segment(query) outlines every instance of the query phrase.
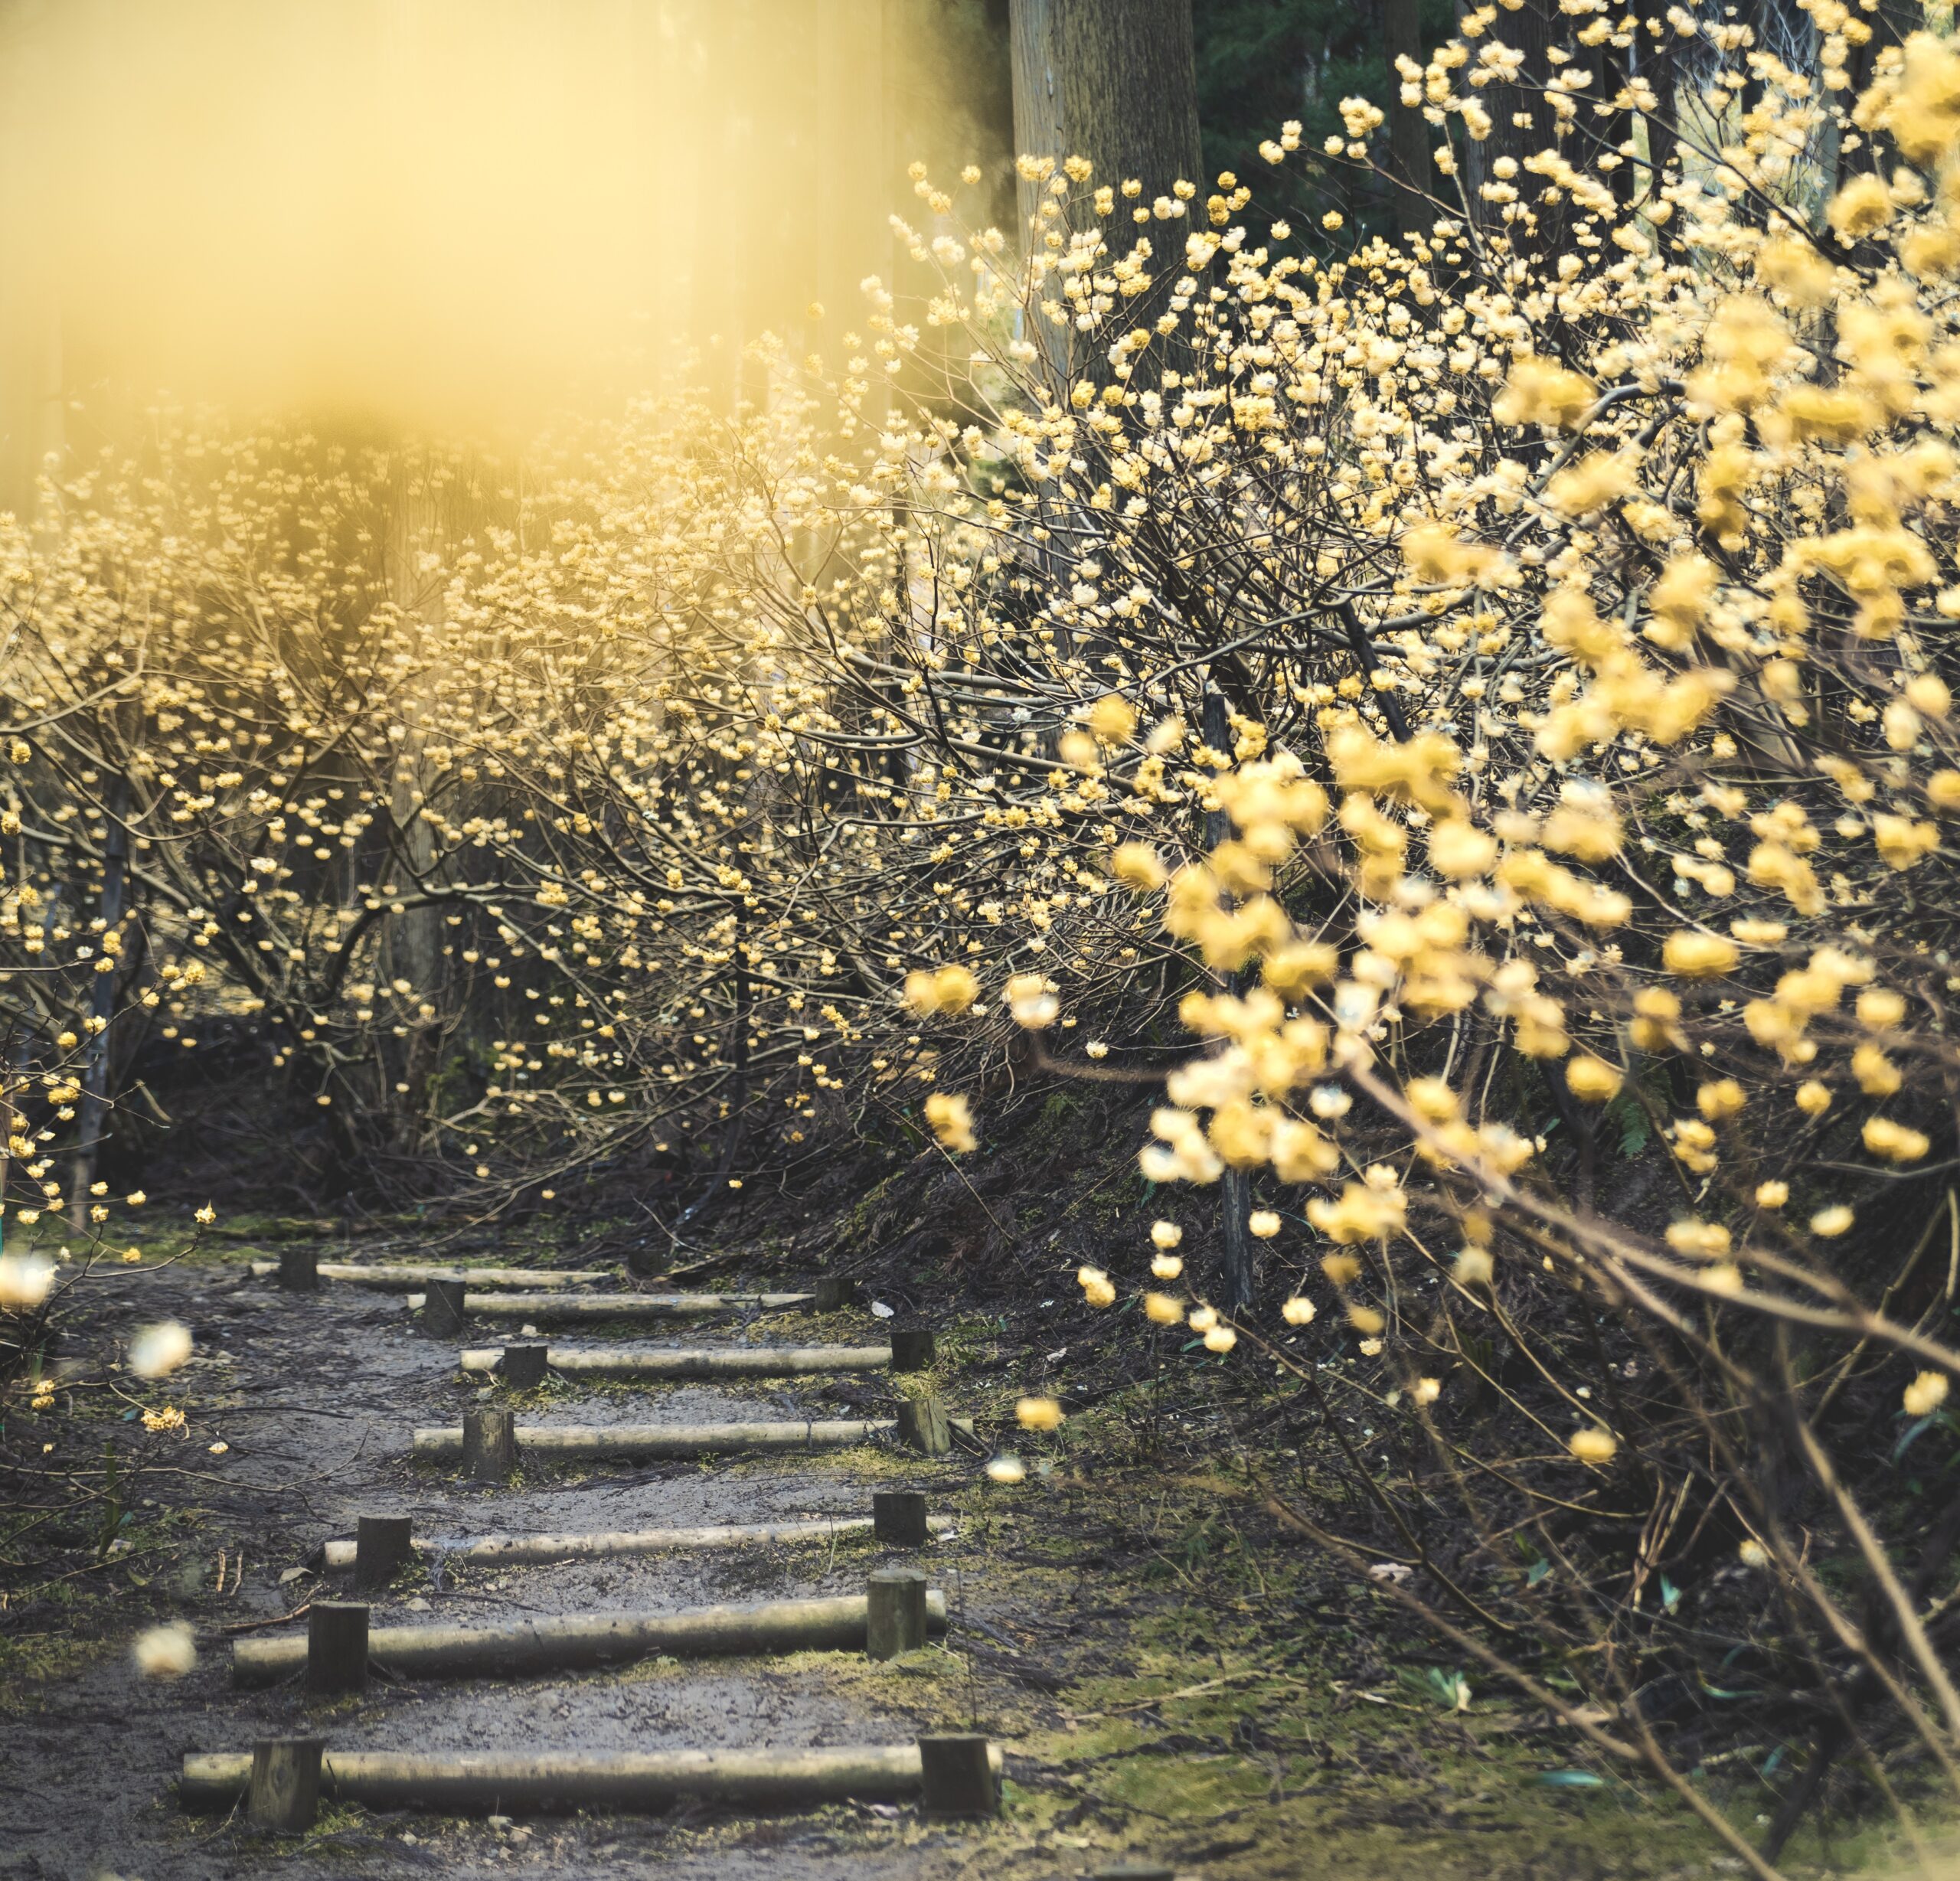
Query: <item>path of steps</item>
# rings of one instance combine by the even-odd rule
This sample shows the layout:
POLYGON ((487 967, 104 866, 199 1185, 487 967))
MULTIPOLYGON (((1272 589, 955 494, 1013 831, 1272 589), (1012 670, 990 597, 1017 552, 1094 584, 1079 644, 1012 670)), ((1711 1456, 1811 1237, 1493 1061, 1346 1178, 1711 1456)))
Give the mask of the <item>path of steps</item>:
MULTIPOLYGON (((179 1798, 187 1809, 242 1809, 260 1827, 290 1833, 310 1825, 322 1800, 501 1816, 577 1808, 665 1811, 678 1802, 715 1802, 756 1812, 805 1809, 829 1801, 920 1802, 937 1818, 991 1815, 999 1808, 1001 1753, 977 1734, 916 1737, 900 1688, 841 1705, 821 1677, 759 1674, 748 1663, 812 1653, 882 1663, 923 1648, 956 1617, 913 1558, 952 1527, 919 1490, 852 1488, 850 1455, 875 1443, 945 1482, 956 1426, 936 1399, 905 1399, 900 1418, 758 1417, 727 1389, 757 1380, 916 1369, 932 1363, 930 1336, 900 1332, 887 1345, 462 1347, 463 1376, 493 1380, 459 1425, 415 1429, 407 1452, 425 1485, 433 1468, 452 1507, 440 1519, 377 1511, 315 1552, 322 1569, 351 1574, 357 1599, 314 1598, 291 1629, 253 1629, 233 1644, 234 1683, 244 1702, 285 1727, 248 1731, 249 1749, 207 1746, 184 1759, 179 1798), (614 1458, 694 1459, 743 1455, 782 1461, 742 1482, 746 1521, 688 1519, 726 1509, 713 1471, 646 1480, 561 1479, 561 1466, 614 1458), (658 1394, 628 1406, 615 1396, 577 1406, 583 1421, 515 1420, 512 1375, 541 1382, 550 1374, 644 1380, 658 1394), (767 1600, 703 1600, 740 1560, 769 1561, 791 1585, 767 1600), (455 1625, 428 1618, 429 1600, 395 1596, 398 1581, 425 1569, 436 1591, 459 1571, 472 1577, 445 1595, 480 1608, 455 1625), (564 1517, 596 1491, 660 1523, 580 1527, 564 1517), (326 1734, 291 1729, 314 1698, 367 1693, 326 1734), (504 1703, 471 1701, 485 1680, 506 1680, 504 1703)), ((521 1290, 514 1269, 448 1272, 407 1267, 358 1269, 358 1280, 395 1288, 427 1275, 425 1292, 410 1294, 433 1366, 447 1369, 478 1318, 672 1319, 837 1307, 834 1290, 692 1295, 521 1290)), ((298 1292, 337 1278, 332 1265, 256 1263, 298 1292)))

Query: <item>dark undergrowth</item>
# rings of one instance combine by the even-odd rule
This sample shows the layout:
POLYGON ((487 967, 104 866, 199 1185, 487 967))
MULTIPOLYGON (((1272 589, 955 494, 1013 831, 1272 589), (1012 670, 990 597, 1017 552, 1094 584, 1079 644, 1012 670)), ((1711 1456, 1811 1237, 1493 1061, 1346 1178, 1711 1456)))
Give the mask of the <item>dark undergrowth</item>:
MULTIPOLYGON (((998 1853, 1012 1865, 1070 1850, 1149 1846, 1221 1875, 1289 1875, 1309 1843, 1332 1872, 1663 1876, 1735 1863, 1682 1801, 1574 1726, 1619 1729, 1593 1667, 1554 1633, 1520 1638, 1517 1616, 1553 1599, 1581 1546, 1603 1556, 1638 1534, 1646 1512, 1580 1510, 1553 1554, 1521 1527, 1504 1546, 1455 1532, 1424 1430, 1341 1326, 1321 1322, 1216 1357, 1187 1328, 1152 1327, 1131 1300, 1102 1312, 1084 1304, 1077 1265, 1141 1274, 1153 1220, 1181 1220, 1191 1276, 1201 1285, 1215 1253, 1207 1192, 1154 1193, 1131 1158, 1145 1106, 1126 1092, 1065 1086, 1027 1092, 984 1153, 956 1164, 896 1121, 885 1145, 717 1197, 653 1265, 712 1281, 844 1273, 877 1305, 940 1331, 934 1387, 973 1418, 979 1450, 1022 1464, 1018 1484, 975 1478, 960 1510, 985 1546, 989 1590, 1018 1617, 968 1628, 905 1671, 938 1707, 1009 1742, 1013 1802, 998 1853), (1068 1415, 1051 1435, 1022 1431, 1014 1407, 1027 1395, 1056 1397, 1068 1415), (1528 1689, 1494 1670, 1481 1644, 1528 1672, 1528 1689)), ((237 1377, 195 1364, 164 1394, 116 1374, 111 1331, 155 1265, 176 1262, 227 1287, 251 1253, 302 1239, 374 1258, 478 1257, 564 1265, 644 1259, 673 1212, 600 1171, 566 1195, 508 1219, 473 1220, 466 1208, 370 1213, 296 1186, 194 1233, 188 1192, 151 1203, 142 1264, 64 1302, 0 1423, 7 1510, 0 1551, 0 1690, 16 1714, 53 1704, 78 1668, 123 1648, 136 1622, 209 1602, 217 1576, 280 1546, 281 1498, 237 1488, 176 1432, 146 1430, 142 1412, 167 1396, 191 1425, 240 1396, 237 1377), (54 1403, 29 1408, 36 1374, 61 1380, 54 1403)), ((1700 1673, 1639 1692, 1642 1718, 1708 1805, 1751 1840, 1776 1821, 1808 1762, 1812 1719, 1775 1703, 1761 1657, 1733 1651, 1725 1682, 1700 1673)), ((1790 1873, 1850 1872, 1887 1848, 1928 1773, 1899 1745, 1888 1759, 1835 1763, 1814 1782, 1781 1857, 1790 1873)), ((1678 1564, 1655 1589, 1661 1612, 1746 1642, 1760 1595, 1724 1542, 1699 1581, 1678 1564)), ((1632 1190, 1652 1178, 1640 1147, 1604 1141, 1594 1180, 1632 1190)), ((837 1408, 874 1413, 893 1386, 843 1380, 811 1390, 837 1408)), ((1457 1413, 1501 1431, 1507 1396, 1502 1377, 1483 1399, 1461 1390, 1457 1413)), ((1301 1272, 1275 1252, 1260 1280, 1269 1305, 1293 1292, 1301 1272)), ((763 1831, 708 1822, 686 1830, 710 1843, 763 1831)))

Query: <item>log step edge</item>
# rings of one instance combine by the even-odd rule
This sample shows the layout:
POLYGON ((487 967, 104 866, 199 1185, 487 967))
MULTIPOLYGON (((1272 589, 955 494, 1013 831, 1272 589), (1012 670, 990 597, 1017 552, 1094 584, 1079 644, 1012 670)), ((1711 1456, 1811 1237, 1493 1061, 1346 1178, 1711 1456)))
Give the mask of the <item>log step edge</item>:
MULTIPOLYGON (((827 1749, 684 1751, 616 1755, 426 1755, 388 1752, 326 1752, 321 1764, 321 1798, 382 1809, 417 1805, 458 1814, 528 1813, 593 1808, 664 1811, 678 1801, 697 1799, 769 1808, 796 1808, 846 1800, 903 1801, 918 1797, 923 1782, 921 1753, 915 1744, 827 1749)), ((179 1801, 187 1811, 212 1812, 231 1808, 245 1792, 252 1762, 250 1752, 186 1753, 179 1786, 179 1801)), ((998 1778, 1004 1760, 995 1745, 988 1753, 998 1778)))

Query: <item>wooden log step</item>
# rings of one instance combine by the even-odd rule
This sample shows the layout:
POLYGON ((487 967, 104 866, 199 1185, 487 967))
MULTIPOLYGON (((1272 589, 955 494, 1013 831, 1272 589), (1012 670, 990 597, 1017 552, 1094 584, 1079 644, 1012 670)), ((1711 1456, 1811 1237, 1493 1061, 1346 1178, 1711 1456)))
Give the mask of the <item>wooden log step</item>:
MULTIPOLYGON (((546 1351, 546 1367, 564 1373, 691 1379, 724 1376, 789 1376, 887 1368, 893 1360, 889 1346, 825 1346, 797 1347, 730 1347, 662 1349, 626 1346, 579 1347, 553 1346, 546 1351)), ((498 1370, 504 1347, 466 1349, 459 1361, 464 1371, 488 1373, 498 1370)))
MULTIPOLYGON (((518 1425, 514 1434, 520 1458, 566 1459, 609 1456, 683 1457, 764 1450, 848 1447, 893 1432, 893 1420, 782 1420, 707 1425, 655 1424, 603 1425, 518 1425)), ((461 1425, 416 1428, 411 1447, 416 1457, 447 1458, 462 1455, 464 1432, 461 1425)))
MULTIPOLYGON (((807 1544, 874 1530, 876 1517, 802 1517, 776 1523, 708 1525, 635 1530, 490 1535, 454 1539, 413 1536, 407 1545, 416 1556, 438 1556, 447 1563, 519 1565, 650 1554, 697 1548, 807 1544)), ((338 1536, 326 1541, 312 1559, 323 1572, 345 1572, 358 1568, 357 1540, 338 1536)), ((929 1516, 924 1520, 928 1534, 949 1533, 956 1525, 950 1516, 929 1516)), ((891 1545, 915 1545, 908 1540, 891 1545)))
MULTIPOLYGON (((416 1625, 370 1627, 369 1662, 396 1676, 516 1676, 607 1666, 655 1655, 682 1657, 781 1654, 805 1651, 864 1651, 867 1641, 869 1598, 860 1594, 655 1612, 625 1612, 557 1617, 479 1627, 416 1625)), ((234 1683, 246 1690, 275 1684, 301 1670, 308 1663, 308 1638, 291 1634, 240 1638, 234 1644, 234 1683)), ((926 1595, 928 1628, 942 1632, 948 1613, 943 1591, 933 1589, 926 1595)))
MULTIPOLYGON (((322 1279, 350 1282, 390 1291, 403 1291, 426 1287, 433 1280, 462 1280, 472 1286, 486 1288, 548 1289, 619 1283, 619 1272, 608 1270, 550 1270, 427 1264, 372 1264, 319 1261, 313 1269, 322 1279)), ((282 1262, 256 1259, 249 1264, 250 1272, 258 1278, 280 1274, 282 1262)))
MULTIPOLYGON (((583 1809, 663 1812, 678 1803, 699 1800, 757 1810, 805 1808, 851 1800, 896 1802, 918 1798, 923 1786, 921 1752, 916 1744, 842 1748, 697 1751, 604 1755, 328 1752, 321 1762, 320 1794, 324 1799, 381 1810, 416 1808, 454 1814, 537 1813, 583 1809)), ((252 1760, 250 1752, 188 1754, 183 1761, 179 1798, 186 1811, 211 1812, 230 1809, 246 1791, 252 1760)), ((1001 1754, 995 1745, 991 1761, 998 1774, 1001 1754)))
MULTIPOLYGON (((466 1294, 464 1308, 466 1314, 518 1318, 535 1321, 573 1319, 661 1320, 702 1317, 749 1310, 776 1311, 810 1306, 816 1296, 808 1292, 704 1294, 571 1294, 511 1292, 466 1294)), ((423 1294, 410 1292, 406 1301, 410 1311, 420 1311, 426 1302, 423 1294)))

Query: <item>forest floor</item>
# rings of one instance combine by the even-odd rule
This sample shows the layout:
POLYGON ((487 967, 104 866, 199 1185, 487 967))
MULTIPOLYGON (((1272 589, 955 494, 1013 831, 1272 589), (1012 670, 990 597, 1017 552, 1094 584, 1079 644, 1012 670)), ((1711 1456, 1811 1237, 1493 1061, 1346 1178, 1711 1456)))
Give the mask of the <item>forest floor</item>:
MULTIPOLYGON (((938 1391, 1031 1468, 1020 1486, 991 1483, 977 1455, 929 1461, 872 1448, 764 1459, 538 1469, 492 1487, 410 1459, 413 1425, 454 1422, 483 1386, 459 1373, 455 1350, 417 1332, 400 1298, 344 1284, 297 1296, 251 1276, 239 1240, 178 1254, 152 1236, 142 1269, 103 1268, 73 1295, 60 1350, 58 1414, 9 1412, 0 1440, 0 1876, 155 1881, 250 1874, 590 1873, 803 1881, 1078 1877, 1128 1855, 1217 1877, 1634 1878, 1726 1875, 1741 1870, 1677 1804, 1602 1767, 1548 1718, 1475 1676, 1456 1709, 1452 1665, 1390 1603, 1272 1531, 1204 1357, 1166 1351, 1156 1363, 1186 1368, 1173 1412, 1152 1381, 1099 1386, 1109 1326, 1067 1298, 993 1312, 942 1309, 938 1391), (569 1677, 381 1683, 351 1698, 231 1688, 230 1641, 296 1613, 319 1585, 309 1557, 365 1510, 412 1511, 421 1533, 635 1527, 867 1510, 870 1488, 903 1481, 958 1522, 925 1557, 956 1618, 946 1641, 884 1666, 844 1654, 648 1663, 569 1677), (332 1806, 305 1837, 260 1837, 238 1819, 185 1815, 173 1791, 181 1756, 305 1727, 347 1747, 533 1751, 902 1742, 931 1729, 983 1729, 1006 1749, 1005 1811, 987 1825, 928 1824, 913 1808, 850 1805, 767 1820, 684 1806, 664 1816, 541 1817, 508 1825, 332 1806), (114 1369, 119 1346, 140 1323, 174 1315, 194 1331, 196 1356, 166 1385, 144 1386, 114 1369), (129 1647, 142 1628, 175 1618, 197 1630, 195 1669, 168 1683, 139 1677, 129 1647), (1010 1436, 1014 1396, 1034 1388, 1072 1391, 1085 1407, 1050 1439, 1010 1436), (180 1406, 184 1431, 145 1431, 141 1408, 180 1406)), ((815 1546, 740 1548, 544 1566, 407 1570, 376 1602, 377 1624, 416 1616, 459 1621, 859 1591, 884 1556, 867 1536, 815 1546)), ((887 1376, 635 1387, 557 1380, 524 1399, 534 1416, 572 1421, 882 1415, 894 1390, 887 1376)), ((860 1305, 843 1314, 720 1323, 684 1341, 876 1339, 880 1323, 860 1305)), ((1851 1873, 1884 1854, 1879 1837, 1826 1820, 1785 1859, 1792 1873, 1851 1873)), ((1746 1827, 1759 1808, 1746 1780, 1710 1772, 1722 1805, 1746 1827)), ((746 1278, 780 1279, 759 1256, 746 1278)))

